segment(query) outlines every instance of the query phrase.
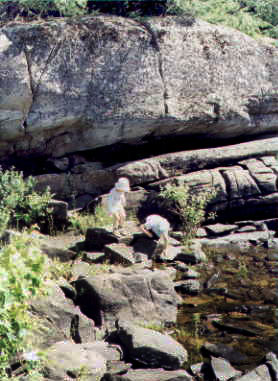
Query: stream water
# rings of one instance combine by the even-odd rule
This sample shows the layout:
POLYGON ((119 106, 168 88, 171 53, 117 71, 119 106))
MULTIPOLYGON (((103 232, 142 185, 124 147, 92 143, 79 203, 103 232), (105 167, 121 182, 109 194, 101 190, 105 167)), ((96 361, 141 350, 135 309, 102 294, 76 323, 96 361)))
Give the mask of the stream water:
POLYGON ((238 355, 238 362, 235 367, 244 370, 251 369, 258 364, 265 354, 270 351, 278 352, 278 283, 277 279, 278 271, 278 251, 255 247, 245 251, 230 251, 210 250, 207 254, 209 258, 208 264, 193 266, 200 274, 201 283, 206 283, 215 274, 216 281, 210 288, 204 289, 196 296, 183 296, 184 302, 179 311, 176 337, 182 343, 188 351, 190 365, 204 360, 205 352, 200 350, 204 343, 226 344, 240 352, 243 356, 238 355), (227 289, 224 296, 223 289, 227 289))

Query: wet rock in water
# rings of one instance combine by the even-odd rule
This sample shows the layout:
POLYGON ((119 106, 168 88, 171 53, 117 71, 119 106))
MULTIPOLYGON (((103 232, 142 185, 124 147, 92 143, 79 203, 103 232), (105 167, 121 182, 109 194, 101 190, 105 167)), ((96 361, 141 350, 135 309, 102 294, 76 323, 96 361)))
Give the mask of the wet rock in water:
POLYGON ((117 375, 117 376, 109 374, 110 373, 105 374, 101 381, 194 381, 192 377, 184 370, 174 370, 168 371, 170 370, 156 369, 131 369, 126 373, 122 375, 117 375))
POLYGON ((189 280, 184 280, 177 282, 175 282, 175 290, 188 295, 197 295, 200 293, 201 289, 201 285, 199 281, 195 279, 187 279, 189 280))
POLYGON ((133 248, 120 243, 113 243, 115 244, 105 245, 104 250, 106 258, 107 259, 109 260, 109 263, 114 264, 131 265, 135 263, 134 253, 133 248))
POLYGON ((45 362, 44 371, 50 380, 60 381, 64 381, 71 378, 79 378, 82 368, 85 368, 87 373, 87 377, 94 381, 101 378, 106 371, 106 359, 94 349, 90 349, 90 343, 82 344, 77 344, 67 341, 61 341, 56 343, 47 350, 45 354, 45 362))
MULTIPOLYGON (((265 303, 270 303, 275 305, 278 306, 278 296, 277 291, 265 288, 262 291, 263 298, 265 303)), ((276 265, 277 267, 277 264, 276 265)))
POLYGON ((275 354, 271 352, 267 354, 266 354, 265 358, 266 362, 266 366, 268 367, 269 372, 272 377, 272 380, 274 381, 278 381, 278 360, 275 354))
POLYGON ((202 249, 201 243, 196 240, 195 240, 188 246, 190 247, 184 247, 181 253, 178 254, 175 258, 176 261, 180 261, 189 264, 195 264, 208 261, 207 260, 207 258, 205 254, 202 249))
POLYGON ((116 334, 119 339, 125 355, 133 361, 140 363, 144 366, 152 368, 162 368, 170 370, 174 370, 178 369, 182 366, 183 362, 187 361, 187 352, 182 345, 172 338, 172 337, 153 330, 136 326, 124 321, 117 321, 117 332, 116 334))
POLYGON ((235 380, 237 381, 273 381, 270 374, 267 366, 265 365, 260 365, 260 366, 240 377, 235 380))
POLYGON ((225 344, 219 343, 215 344, 207 342, 205 343, 204 343, 201 349, 204 354, 208 354, 217 357, 221 357, 229 361, 230 363, 240 365, 240 364, 244 364, 248 362, 248 357, 244 354, 237 350, 225 344))
POLYGON ((218 224, 208 225, 207 225, 204 227, 208 233, 209 236, 213 236, 226 235, 234 231, 238 228, 238 226, 234 224, 226 224, 216 223, 218 224))
POLYGON ((119 243, 119 238, 114 234, 110 231, 107 230, 103 228, 90 228, 88 229, 87 229, 85 241, 85 246, 87 250, 95 250, 100 251, 104 249, 104 246, 110 244, 115 243, 119 243))
POLYGON ((196 279, 200 277, 200 273, 195 270, 191 269, 192 268, 187 268, 187 271, 184 271, 182 274, 181 279, 183 280, 192 279, 196 279))
POLYGON ((227 324, 218 321, 214 321, 212 322, 215 327, 223 331, 226 331, 230 333, 234 333, 249 337, 253 337, 257 336, 257 333, 249 329, 242 328, 227 324))
POLYGON ((239 376, 243 373, 233 368, 228 361, 222 358, 217 358, 212 356, 210 361, 211 367, 215 376, 216 380, 227 381, 231 379, 233 377, 239 376))
POLYGON ((74 283, 78 294, 77 300, 80 307, 83 312, 94 320, 97 326, 113 326, 116 319, 125 319, 139 324, 151 322, 160 324, 168 321, 176 323, 177 307, 179 296, 175 291, 173 283, 168 274, 162 270, 151 271, 146 269, 142 269, 134 270, 130 267, 123 272, 99 274, 85 278, 79 279, 74 283))

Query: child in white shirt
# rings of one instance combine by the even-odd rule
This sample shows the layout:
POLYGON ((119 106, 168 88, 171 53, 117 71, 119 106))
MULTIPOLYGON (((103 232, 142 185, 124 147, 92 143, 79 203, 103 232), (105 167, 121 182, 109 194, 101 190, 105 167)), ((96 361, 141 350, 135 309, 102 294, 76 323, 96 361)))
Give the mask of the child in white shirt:
POLYGON ((169 235, 170 225, 168 221, 164 218, 158 215, 149 215, 146 219, 145 223, 141 225, 140 224, 140 228, 147 236, 152 237, 156 236, 159 240, 159 241, 163 240, 163 249, 162 254, 166 254, 169 242, 169 235))
POLYGON ((111 190, 108 195, 107 201, 107 205, 108 213, 113 216, 113 231, 117 230, 124 224, 126 217, 125 209, 126 203, 125 193, 130 191, 129 179, 122 177, 117 181, 115 185, 111 190))

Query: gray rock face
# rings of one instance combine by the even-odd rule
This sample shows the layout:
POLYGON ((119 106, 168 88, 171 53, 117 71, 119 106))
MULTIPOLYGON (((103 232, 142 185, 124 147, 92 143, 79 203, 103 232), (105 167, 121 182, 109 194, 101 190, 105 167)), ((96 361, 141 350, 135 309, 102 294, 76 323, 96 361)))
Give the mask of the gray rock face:
POLYGON ((144 366, 152 368, 159 368, 161 367, 170 370, 179 369, 185 360, 187 362, 187 352, 182 345, 169 336, 150 329, 135 326, 129 323, 120 321, 117 325, 117 334, 123 346, 125 352, 134 360, 140 363, 144 366))
POLYGON ((227 345, 221 343, 215 344, 210 343, 206 342, 202 347, 202 349, 204 349, 211 355, 224 358, 233 364, 243 364, 247 362, 248 360, 247 356, 227 345))
POLYGON ((65 339, 72 339, 78 343, 91 341, 95 341, 95 335, 94 322, 81 313, 78 307, 75 306, 71 300, 67 299, 61 289, 57 285, 51 284, 49 290, 49 295, 33 299, 30 304, 32 313, 33 313, 41 318, 43 326, 36 332, 36 330, 32 333, 32 337, 30 339, 34 346, 41 349, 45 349, 56 342, 65 339))
POLYGON ((211 367, 215 376, 216 380, 227 381, 234 377, 239 376, 243 373, 240 372, 233 368, 227 360, 220 358, 211 357, 211 367))
POLYGON ((1 29, 0 69, 4 79, 0 95, 2 113, 1 134, 1 154, 23 151, 34 151, 59 157, 69 152, 75 152, 120 142, 138 142, 151 133, 154 137, 173 135, 204 135, 209 138, 225 138, 277 131, 277 97, 274 92, 278 82, 276 70, 278 54, 274 46, 261 44, 240 32, 198 20, 190 26, 181 25, 175 17, 153 18, 148 24, 122 18, 97 16, 99 17, 84 17, 81 22, 54 21, 46 23, 10 26, 1 29), (269 93, 262 97, 261 88, 269 93))
POLYGON ((119 273, 103 274, 89 277, 77 280, 75 284, 78 294, 78 301, 82 311, 92 318, 97 326, 105 325, 113 327, 116 319, 122 319, 139 323, 162 323, 167 321, 172 322, 176 322, 177 306, 179 298, 174 289, 174 286, 168 274, 160 270, 153 271, 147 270, 128 270, 119 273))
POLYGON ((77 378, 83 374, 84 379, 89 381, 98 381, 105 372, 106 370, 106 358, 97 351, 99 350, 94 347, 90 348, 90 344, 77 344, 67 341, 60 341, 51 346, 46 352, 45 372, 50 380, 61 381, 71 378, 77 378))
MULTIPOLYGON (((118 177, 125 176, 129 178, 132 185, 147 185, 148 189, 157 191, 161 185, 171 183, 189 186, 194 191, 198 192, 215 188, 217 193, 215 199, 210 203, 209 208, 217 213, 218 217, 231 218, 238 221, 255 218, 263 219, 276 217, 275 206, 278 200, 277 177, 278 171, 275 156, 278 151, 278 138, 269 138, 262 140, 223 147, 190 151, 161 155, 150 159, 146 159, 124 164, 120 164, 103 169, 97 170, 88 169, 85 173, 79 174, 72 173, 48 174, 37 176, 38 190, 43 190, 49 184, 54 193, 65 199, 70 199, 73 191, 79 196, 94 197, 110 190, 118 177), (260 169, 255 173, 262 172, 268 175, 261 182, 254 174, 254 166, 260 169)), ((148 211, 153 206, 154 198, 151 192, 140 189, 127 194, 127 210, 136 210, 144 208, 148 211)), ((172 223, 174 229, 177 222, 173 219, 172 223)), ((160 208, 154 212, 160 214, 160 208)))
POLYGON ((266 365, 261 365, 259 366, 253 370, 238 378, 237 377, 237 381, 272 381, 269 371, 266 365))
POLYGON ((134 264, 135 262, 135 258, 133 249, 130 247, 120 243, 113 243, 115 244, 107 245, 105 246, 104 250, 106 258, 107 259, 109 260, 109 263, 116 264, 116 263, 121 264, 127 265, 134 264))

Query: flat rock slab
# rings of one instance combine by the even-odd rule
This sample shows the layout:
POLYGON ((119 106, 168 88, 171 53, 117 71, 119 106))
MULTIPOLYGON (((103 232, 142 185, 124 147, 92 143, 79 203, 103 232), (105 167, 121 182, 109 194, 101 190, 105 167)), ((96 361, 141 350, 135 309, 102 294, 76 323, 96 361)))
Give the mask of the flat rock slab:
POLYGON ((234 224, 233 225, 217 223, 218 224, 208 225, 207 225, 204 227, 210 236, 226 235, 234 231, 238 228, 238 226, 234 224))
POLYGON ((102 381, 193 381, 193 377, 188 374, 185 370, 179 370, 169 371, 161 369, 135 369, 137 370, 130 369, 126 374, 114 376, 107 374, 102 378, 102 381))
POLYGON ((75 283, 78 295, 77 299, 82 311, 92 318, 97 326, 107 325, 114 327, 114 323, 116 319, 122 319, 145 324, 149 322, 155 323, 172 322, 176 322, 177 308, 179 297, 175 291, 173 283, 167 272, 160 270, 151 271, 146 269, 141 269, 135 270, 128 266, 123 272, 108 273, 104 273, 79 279, 75 283))
POLYGON ((113 243, 115 244, 105 245, 104 250, 105 256, 109 261, 112 264, 133 265, 136 262, 133 248, 124 244, 120 243, 113 243))
POLYGON ((211 367, 215 376, 216 380, 227 381, 231 379, 233 377, 239 376, 243 373, 233 368, 228 361, 222 358, 211 357, 211 367))
POLYGON ((85 376, 85 380, 96 381, 106 372, 106 359, 93 348, 90 348, 90 344, 77 344, 67 341, 62 341, 56 343, 46 351, 45 355, 46 359, 45 366, 45 370, 49 378, 56 381, 64 381, 70 378, 78 378, 82 369, 85 368, 87 375, 85 376))
POLYGON ((251 244, 258 245, 264 242, 268 241, 269 237, 273 236, 274 232, 270 231, 257 231, 255 232, 237 233, 226 236, 220 238, 210 239, 204 238, 199 240, 201 244, 207 247, 224 248, 242 248, 250 246, 251 244))
POLYGON ((218 357, 221 357, 227 360, 233 364, 244 364, 248 362, 248 357, 244 354, 237 350, 225 344, 220 343, 216 344, 206 342, 202 347, 202 350, 204 350, 210 355, 218 357))
POLYGON ((124 352, 128 357, 145 366, 152 368, 162 368, 170 370, 175 370, 181 368, 182 364, 187 360, 187 352, 184 347, 170 336, 150 329, 135 326, 127 322, 119 321, 117 324, 117 335, 122 345, 124 352))
POLYGON ((271 381, 273 380, 266 365, 260 365, 255 369, 236 379, 238 381, 271 381))

